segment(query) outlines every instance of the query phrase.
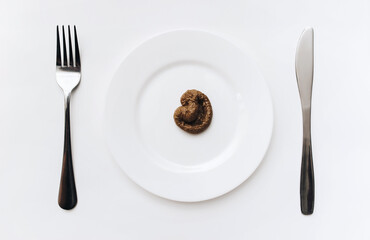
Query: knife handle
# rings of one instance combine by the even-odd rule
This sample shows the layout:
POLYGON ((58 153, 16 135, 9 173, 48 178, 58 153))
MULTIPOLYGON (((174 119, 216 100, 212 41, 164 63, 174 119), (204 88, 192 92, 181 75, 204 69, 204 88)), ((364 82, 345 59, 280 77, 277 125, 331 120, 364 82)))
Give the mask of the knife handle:
POLYGON ((314 195, 315 193, 313 160, 312 154, 311 139, 309 138, 304 138, 303 143, 302 159, 301 168, 300 190, 300 194, 301 212, 305 215, 309 215, 313 213, 314 209, 314 195))

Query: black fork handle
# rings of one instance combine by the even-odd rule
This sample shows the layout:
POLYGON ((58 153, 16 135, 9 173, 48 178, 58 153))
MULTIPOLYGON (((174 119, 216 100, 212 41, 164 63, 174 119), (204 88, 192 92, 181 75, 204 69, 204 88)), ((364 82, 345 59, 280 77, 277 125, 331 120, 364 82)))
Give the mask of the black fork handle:
POLYGON ((72 209, 76 206, 77 202, 77 195, 74 176, 72 158, 71 140, 70 121, 70 99, 71 93, 65 93, 65 128, 64 143, 63 160, 61 176, 59 191, 58 203, 60 207, 66 210, 72 209))

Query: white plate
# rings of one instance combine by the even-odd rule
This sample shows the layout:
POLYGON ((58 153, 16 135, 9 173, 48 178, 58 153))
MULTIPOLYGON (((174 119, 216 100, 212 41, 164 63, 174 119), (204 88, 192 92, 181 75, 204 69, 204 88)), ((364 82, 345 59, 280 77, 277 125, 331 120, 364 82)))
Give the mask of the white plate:
POLYGON ((249 57, 231 43, 215 35, 199 31, 181 30, 166 33, 148 40, 133 51, 121 64, 110 86, 107 96, 105 120, 106 140, 115 160, 132 180, 150 192, 168 199, 189 202, 211 199, 226 193, 235 188, 250 176, 262 160, 268 147, 272 132, 273 120, 272 104, 268 89, 258 70, 249 57), (180 104, 180 97, 187 89, 196 89, 206 94, 210 99, 213 109, 213 119, 209 129, 198 135, 192 135, 183 131, 174 123, 173 113, 180 104))

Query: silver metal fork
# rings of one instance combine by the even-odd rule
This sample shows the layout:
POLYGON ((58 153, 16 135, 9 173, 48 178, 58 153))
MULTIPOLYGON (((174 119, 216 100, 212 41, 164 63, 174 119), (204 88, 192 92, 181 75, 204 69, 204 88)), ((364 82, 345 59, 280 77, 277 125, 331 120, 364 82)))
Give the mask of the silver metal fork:
POLYGON ((70 26, 68 26, 68 41, 69 39, 68 58, 67 55, 67 51, 64 26, 62 26, 62 32, 63 44, 62 48, 63 54, 62 56, 59 33, 59 26, 57 26, 57 41, 56 64, 56 79, 58 84, 63 91, 64 95, 65 111, 65 129, 64 142, 63 161, 60 184, 58 202, 59 206, 64 209, 69 210, 75 207, 77 203, 77 197, 72 160, 71 140, 70 121, 70 101, 72 90, 76 88, 80 82, 81 76, 81 67, 79 50, 77 36, 76 28, 74 25, 74 56, 72 49, 72 44, 70 26), (63 61, 61 60, 63 55, 63 61))

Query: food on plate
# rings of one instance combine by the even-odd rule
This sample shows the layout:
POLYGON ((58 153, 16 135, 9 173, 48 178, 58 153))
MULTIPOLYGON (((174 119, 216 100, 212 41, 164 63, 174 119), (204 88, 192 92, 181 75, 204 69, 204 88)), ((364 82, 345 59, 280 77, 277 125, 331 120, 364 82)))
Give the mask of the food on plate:
POLYGON ((177 126, 183 130, 189 133, 193 134, 197 134, 202 132, 208 128, 211 123, 212 118, 213 114, 212 107, 210 101, 207 96, 198 90, 193 89, 191 90, 187 90, 181 97, 180 101, 182 106, 177 108, 174 113, 174 120, 177 126))

